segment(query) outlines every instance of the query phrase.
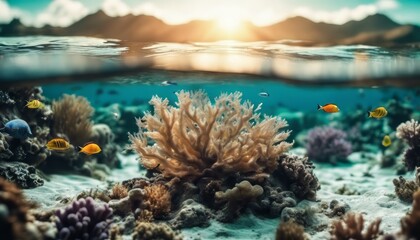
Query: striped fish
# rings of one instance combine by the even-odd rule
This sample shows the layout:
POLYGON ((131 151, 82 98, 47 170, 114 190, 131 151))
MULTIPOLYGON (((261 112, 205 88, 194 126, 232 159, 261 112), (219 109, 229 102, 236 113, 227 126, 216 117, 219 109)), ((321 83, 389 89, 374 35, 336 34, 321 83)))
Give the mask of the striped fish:
POLYGON ((27 101, 27 104, 24 106, 31 109, 36 109, 45 107, 44 106, 44 104, 38 100, 34 99, 36 100, 27 101))
POLYGON ((51 140, 46 144, 47 149, 52 150, 62 151, 66 150, 70 148, 70 144, 65 140, 61 138, 56 138, 51 140))
POLYGON ((375 118, 379 119, 386 116, 388 112, 387 111, 384 107, 379 107, 377 108, 372 111, 368 111, 368 117, 371 118, 375 118))

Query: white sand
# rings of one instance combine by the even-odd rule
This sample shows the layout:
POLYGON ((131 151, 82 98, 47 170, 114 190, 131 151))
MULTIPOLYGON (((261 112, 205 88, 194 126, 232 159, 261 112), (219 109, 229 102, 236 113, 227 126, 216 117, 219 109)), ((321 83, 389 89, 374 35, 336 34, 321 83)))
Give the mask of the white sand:
MULTIPOLYGON (((368 221, 378 217, 382 217, 381 229, 387 232, 396 232, 399 228, 399 220, 410 209, 411 205, 401 202, 395 195, 392 180, 397 177, 394 169, 381 169, 375 166, 369 172, 373 177, 364 176, 365 172, 369 169, 369 165, 356 153, 351 156, 355 163, 346 165, 334 166, 323 164, 316 164, 315 173, 321 183, 321 189, 317 194, 318 203, 305 201, 301 205, 317 206, 321 200, 330 203, 331 199, 347 203, 351 207, 351 211, 362 212, 368 221), (361 195, 341 195, 334 193, 345 184, 351 190, 356 190, 361 195)), ((186 239, 273 239, 279 219, 261 219, 251 215, 245 215, 232 224, 223 224, 213 221, 209 228, 196 228, 188 229, 181 231, 186 239)), ((28 198, 39 203, 42 208, 57 205, 60 200, 66 197, 71 198, 82 191, 94 188, 106 188, 106 182, 99 181, 94 179, 77 175, 51 175, 51 181, 46 181, 43 187, 23 191, 28 198)), ((137 177, 144 176, 145 172, 139 170, 136 157, 119 155, 122 160, 123 168, 113 170, 108 180, 115 181, 121 181, 137 177)), ((311 236, 311 239, 329 239, 328 229, 311 236)), ((316 218, 315 222, 321 222, 326 220, 325 215, 324 218, 316 218)), ((412 179, 414 174, 408 174, 405 178, 412 179)))

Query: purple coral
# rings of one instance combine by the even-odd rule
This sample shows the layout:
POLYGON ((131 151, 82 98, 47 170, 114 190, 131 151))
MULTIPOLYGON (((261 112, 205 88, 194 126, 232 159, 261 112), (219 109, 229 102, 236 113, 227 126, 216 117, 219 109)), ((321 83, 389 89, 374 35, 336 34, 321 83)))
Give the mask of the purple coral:
POLYGON ((352 149, 351 143, 346 140, 346 133, 338 129, 330 127, 316 127, 309 132, 306 141, 307 141, 306 146, 307 154, 310 159, 321 162, 326 162, 335 163, 341 160, 345 160, 347 156, 351 153, 352 149))
POLYGON ((78 239, 95 240, 108 239, 108 230, 110 223, 109 217, 112 215, 112 209, 106 204, 100 205, 96 204, 92 198, 88 197, 87 199, 82 198, 74 202, 70 205, 63 209, 58 210, 56 213, 57 218, 56 222, 56 226, 58 230, 57 239, 62 240, 78 239))

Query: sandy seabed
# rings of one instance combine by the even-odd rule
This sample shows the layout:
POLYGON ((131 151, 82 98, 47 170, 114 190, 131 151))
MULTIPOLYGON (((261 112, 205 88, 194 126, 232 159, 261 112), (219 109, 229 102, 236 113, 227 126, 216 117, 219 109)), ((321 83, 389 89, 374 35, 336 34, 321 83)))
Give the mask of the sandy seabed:
MULTIPOLYGON (((315 164, 316 167, 314 171, 321 184, 321 188, 317 193, 317 201, 313 202, 305 200, 300 202, 297 207, 306 208, 319 208, 320 202, 330 203, 333 199, 350 205, 350 211, 362 213, 368 222, 378 217, 382 219, 381 228, 386 234, 398 231, 400 224, 400 218, 410 210, 411 205, 401 201, 395 196, 392 180, 397 177, 394 169, 381 169, 378 164, 372 164, 372 160, 363 159, 362 154, 354 153, 349 156, 351 163, 343 165, 315 164), (359 193, 354 195, 341 195, 336 192, 345 185, 350 190, 359 193)), ((211 221, 211 225, 206 228, 194 228, 181 230, 185 239, 265 239, 274 239, 275 232, 280 218, 270 219, 264 219, 256 217, 251 214, 244 214, 235 223, 227 224, 211 221)), ((50 180, 45 182, 44 186, 23 191, 29 200, 37 202, 41 208, 48 208, 60 205, 60 201, 66 198, 71 199, 80 192, 91 189, 106 189, 106 182, 78 175, 66 174, 55 174, 49 176, 50 180)), ((114 181, 121 181, 145 175, 145 171, 139 169, 137 155, 119 156, 122 162, 122 169, 114 169, 107 180, 114 181)), ((319 212, 314 214, 311 221, 313 225, 329 225, 331 219, 319 212)), ((310 236, 312 239, 330 239, 329 228, 310 236)), ((404 176, 409 179, 413 179, 413 173, 404 176)), ((132 239, 128 235, 123 239, 132 239)), ((299 148, 294 151, 299 152, 299 148)))

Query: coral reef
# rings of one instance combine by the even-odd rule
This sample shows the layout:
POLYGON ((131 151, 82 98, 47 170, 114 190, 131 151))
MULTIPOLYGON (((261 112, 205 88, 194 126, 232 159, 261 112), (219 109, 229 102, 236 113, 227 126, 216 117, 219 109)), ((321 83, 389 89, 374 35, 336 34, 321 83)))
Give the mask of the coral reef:
POLYGON ((420 191, 416 191, 413 195, 413 206, 411 212, 406 216, 401 219, 401 234, 403 234, 408 239, 419 239, 420 237, 420 227, 419 229, 420 221, 420 191))
POLYGON ((155 240, 159 239, 160 240, 182 240, 182 236, 175 232, 168 226, 164 224, 149 223, 143 222, 139 222, 136 227, 134 231, 133 238, 131 239, 136 240, 155 240))
POLYGON ((248 181, 243 181, 235 185, 232 189, 225 190, 225 192, 221 191, 216 192, 215 195, 216 202, 228 202, 225 206, 221 211, 218 220, 225 222, 229 222, 239 216, 241 210, 249 203, 256 200, 260 196, 262 195, 264 191, 262 187, 258 185, 253 185, 248 181))
POLYGON ((371 222, 368 226, 364 232, 364 220, 363 215, 356 213, 347 213, 343 220, 337 220, 332 223, 331 235, 333 240, 346 240, 350 239, 361 240, 371 240, 375 239, 379 236, 380 232, 379 226, 381 222, 381 219, 377 219, 371 222))
POLYGON ((210 212, 202 205, 198 203, 191 199, 188 199, 182 203, 182 205, 179 211, 175 213, 175 217, 170 221, 172 227, 177 228, 175 229, 182 228, 201 227, 205 227, 209 225, 209 220, 211 216, 210 212))
POLYGON ((4 124, 9 121, 15 119, 21 119, 27 122, 32 133, 31 137, 24 139, 15 139, 9 136, 8 134, 0 133, 0 156, 3 161, 15 161, 24 162, 31 165, 38 165, 44 161, 50 154, 48 150, 44 147, 47 142, 47 138, 50 133, 50 124, 52 117, 52 112, 48 105, 43 108, 33 109, 29 109, 25 107, 28 100, 35 99, 44 101, 41 88, 35 87, 24 87, 22 88, 9 88, 5 90, 0 90, 1 99, 0 104, 0 109, 2 109, 2 113, 0 116, 0 122, 4 124))
POLYGON ((409 147, 405 152, 403 161, 408 170, 411 171, 416 167, 420 166, 420 126, 419 122, 413 119, 411 120, 400 124, 397 128, 396 136, 401 139, 408 143, 409 147))
POLYGON ((91 140, 92 134, 92 125, 91 118, 94 111, 89 102, 86 98, 78 96, 65 94, 59 101, 54 101, 52 104, 53 116, 54 122, 53 127, 55 135, 61 134, 65 134, 70 143, 76 146, 83 146, 87 142, 91 140))
POLYGON ((24 199, 22 192, 13 184, 9 182, 2 178, 0 178, 0 228, 1 238, 5 240, 25 239, 25 225, 28 221, 27 212, 29 208, 28 203, 24 199))
POLYGON ((112 187, 110 197, 112 199, 119 199, 124 198, 128 196, 128 191, 126 187, 121 184, 117 183, 119 184, 116 184, 112 187))
POLYGON ((287 125, 285 121, 279 118, 266 116, 261 120, 256 108, 249 102, 241 103, 241 93, 223 94, 216 98, 213 105, 209 99, 203 91, 189 92, 182 91, 177 93, 178 100, 177 107, 169 106, 169 101, 154 96, 150 102, 154 107, 154 114, 148 113, 141 119, 136 121, 141 131, 134 135, 130 135, 131 146, 141 157, 142 164, 149 169, 158 169, 167 177, 190 177, 195 178, 201 176, 206 169, 218 169, 220 174, 238 172, 244 173, 253 172, 270 172, 276 168, 278 157, 292 145, 284 141, 290 133, 278 131, 287 125), (147 140, 151 140, 156 143, 150 146, 147 140))
POLYGON ((14 183, 20 187, 25 189, 38 187, 44 185, 44 180, 37 175, 37 171, 34 167, 22 162, 0 162, 0 177, 2 177, 9 181, 14 183))
POLYGON ((307 138, 306 148, 308 157, 314 161, 334 163, 345 160, 347 156, 351 153, 352 149, 351 143, 346 140, 346 133, 338 129, 330 127, 316 127, 309 132, 307 138))
POLYGON ((408 180, 408 181, 403 177, 401 176, 397 179, 393 179, 393 183, 395 187, 395 192, 399 199, 406 202, 410 202, 411 203, 413 199, 413 193, 417 191, 420 187, 420 168, 419 166, 416 170, 416 176, 415 181, 413 180, 408 180))
POLYGON ((111 129, 108 125, 104 124, 95 124, 92 128, 92 135, 91 139, 100 146, 101 146, 102 150, 101 154, 95 156, 98 163, 102 164, 106 164, 108 166, 112 168, 119 166, 119 161, 116 155, 118 150, 119 150, 118 146, 114 142, 115 136, 111 129))
POLYGON ((57 239, 108 239, 109 233, 110 221, 109 219, 112 214, 112 209, 107 206, 109 205, 99 205, 91 198, 84 199, 82 198, 74 202, 64 209, 57 210, 56 215, 56 226, 58 230, 57 239))
POLYGON ((144 195, 142 204, 144 207, 146 209, 152 213, 154 218, 159 218, 164 215, 169 213, 171 209, 171 196, 169 192, 165 186, 161 184, 153 184, 155 185, 150 185, 145 187, 144 190, 143 197, 144 195))
POLYGON ((275 239, 278 240, 305 240, 309 239, 305 236, 304 228, 301 226, 291 221, 287 221, 289 222, 280 223, 276 231, 276 235, 275 239))
POLYGON ((309 161, 307 157, 301 157, 297 155, 285 154, 281 154, 279 161, 280 163, 276 170, 272 174, 273 178, 279 179, 281 183, 288 187, 298 198, 303 198, 313 200, 315 200, 316 196, 316 191, 320 189, 320 184, 317 178, 313 173, 314 168, 313 163, 309 161))

